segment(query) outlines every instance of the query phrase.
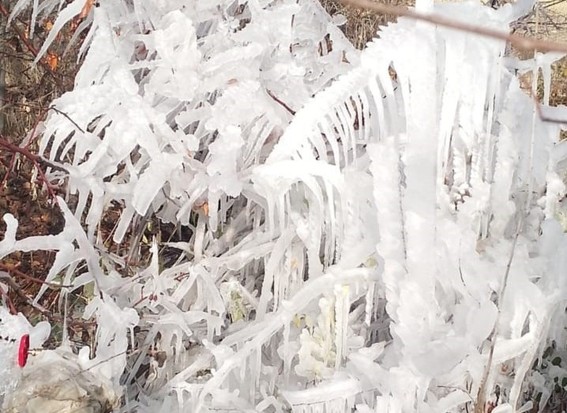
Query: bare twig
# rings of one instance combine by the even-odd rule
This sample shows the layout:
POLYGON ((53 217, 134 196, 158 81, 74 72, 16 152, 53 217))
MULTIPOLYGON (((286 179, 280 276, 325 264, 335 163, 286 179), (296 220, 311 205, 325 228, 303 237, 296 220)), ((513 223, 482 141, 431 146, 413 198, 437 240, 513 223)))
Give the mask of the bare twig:
POLYGON ((0 273, 0 279, 4 280, 6 283, 24 302, 40 312, 43 316, 49 317, 51 316, 51 312, 42 306, 36 303, 34 303, 32 299, 24 292, 22 288, 13 278, 10 274, 6 273, 0 273))
POLYGON ((47 282, 38 278, 29 275, 19 270, 16 265, 9 265, 0 263, 0 270, 3 270, 9 274, 13 274, 18 277, 27 279, 35 283, 44 284, 51 288, 72 288, 72 285, 67 285, 56 283, 51 282, 47 282))
MULTIPOLYGON (((10 28, 16 35, 19 40, 24 46, 27 51, 34 57, 34 60, 38 58, 39 52, 40 50, 33 44, 32 39, 30 39, 24 31, 17 27, 18 25, 13 22, 11 23, 10 28)), ((70 78, 75 77, 62 73, 56 71, 56 68, 51 67, 48 60, 49 53, 46 53, 38 62, 45 72, 49 73, 56 84, 61 88, 63 88, 63 82, 64 78, 70 78)), ((10 10, 0 2, 0 15, 4 16, 4 18, 9 19, 10 15, 10 10)), ((25 24, 18 18, 14 19, 22 24, 25 24)))
MULTIPOLYGON (((6 273, 0 273, 0 279, 5 281, 5 282, 15 293, 18 296, 29 306, 36 310, 52 323, 61 324, 64 319, 62 315, 52 313, 52 311, 37 303, 23 291, 22 287, 13 279, 13 277, 6 273)), ((94 321, 70 319, 72 320, 68 320, 69 325, 74 326, 79 326, 85 328, 89 326, 96 326, 98 322, 94 321)), ((9 296, 6 294, 5 299, 9 305, 11 314, 17 314, 18 312, 9 296)), ((4 296, 4 291, 0 289, 0 293, 4 296)))
POLYGON ((284 102, 280 99, 274 95, 274 93, 267 89, 266 90, 266 91, 270 97, 287 110, 292 116, 295 115, 296 112, 292 109, 284 102))
MULTIPOLYGON (((46 187, 51 199, 57 202, 57 197, 55 193, 54 186, 50 183, 45 174, 43 167, 49 167, 69 173, 64 168, 51 162, 40 156, 32 153, 28 148, 19 146, 11 143, 0 134, 0 149, 6 149, 14 154, 20 154, 30 160, 31 160, 38 172, 41 181, 46 187)), ((2 185, 7 179, 10 172, 9 169, 6 175, 2 182, 2 185)), ((16 158, 12 157, 12 161, 16 158)), ((14 165, 11 162, 11 167, 14 165)))
POLYGON ((52 110, 68 119, 81 133, 85 133, 83 129, 66 113, 62 111, 54 106, 50 106, 48 109, 48 110, 52 110))
POLYGON ((66 169, 61 166, 50 161, 38 155, 32 153, 28 148, 19 146, 11 143, 7 140, 0 134, 0 147, 14 153, 19 153, 39 166, 41 165, 45 166, 50 167, 55 170, 64 171, 62 172, 69 173, 66 169))
POLYGON ((530 51, 537 50, 543 52, 560 52, 567 53, 567 44, 563 43, 537 39, 508 33, 494 29, 478 26, 461 21, 457 21, 451 18, 434 14, 426 14, 404 7, 374 2, 367 0, 341 0, 344 4, 363 9, 371 10, 380 13, 388 14, 406 17, 461 31, 467 32, 508 42, 517 49, 523 51, 530 51))

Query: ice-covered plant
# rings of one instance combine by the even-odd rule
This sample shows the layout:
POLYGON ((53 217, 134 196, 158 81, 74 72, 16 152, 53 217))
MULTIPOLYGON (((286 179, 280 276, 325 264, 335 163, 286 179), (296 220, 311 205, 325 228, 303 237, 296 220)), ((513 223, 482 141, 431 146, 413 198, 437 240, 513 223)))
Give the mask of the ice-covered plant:
POLYGON ((332 377, 337 367, 342 365, 344 357, 349 351, 348 344, 358 341, 365 342, 361 336, 359 341, 349 333, 349 310, 347 306, 349 303, 348 288, 338 285, 334 295, 325 295, 318 301, 320 311, 315 324, 309 316, 304 317, 304 325, 299 338, 298 361, 295 369, 297 374, 315 382, 332 377))
MULTIPOLYGON (((43 129, 40 152, 58 167, 48 177, 65 185, 67 197, 59 199, 66 226, 59 235, 15 240, 16 220, 5 215, 8 230, 0 245, 0 258, 15 251, 56 250, 56 259, 45 281, 62 281, 64 296, 80 288, 91 291, 83 316, 97 321, 96 347, 83 347, 76 358, 81 371, 100 376, 124 397, 124 409, 149 412, 196 411, 371 411, 412 412, 463 411, 471 402, 482 412, 489 393, 498 386, 500 409, 516 409, 528 400, 526 383, 546 385, 530 376, 532 364, 551 340, 564 343, 566 239, 556 218, 564 194, 565 157, 557 142, 559 125, 542 122, 533 101, 522 92, 514 73, 527 69, 547 73, 554 56, 539 55, 521 64, 507 55, 506 43, 404 19, 382 30, 381 35, 359 55, 315 1, 266 0, 69 2, 33 2, 33 20, 57 5, 63 6, 43 51, 65 22, 80 17, 79 30, 88 30, 83 48, 84 59, 73 90, 56 100, 43 129), (149 238, 145 257, 140 257, 138 245, 149 218, 176 225, 184 236, 165 242, 149 238), (118 253, 105 243, 101 222, 110 209, 121 215, 112 232, 113 242, 130 246, 118 253), (171 261, 160 254, 162 246, 178 251, 171 261)), ((524 4, 493 10, 477 3, 435 5, 434 12, 504 30, 527 9, 524 4)), ((20 13, 28 1, 20 0, 13 12, 20 13)))

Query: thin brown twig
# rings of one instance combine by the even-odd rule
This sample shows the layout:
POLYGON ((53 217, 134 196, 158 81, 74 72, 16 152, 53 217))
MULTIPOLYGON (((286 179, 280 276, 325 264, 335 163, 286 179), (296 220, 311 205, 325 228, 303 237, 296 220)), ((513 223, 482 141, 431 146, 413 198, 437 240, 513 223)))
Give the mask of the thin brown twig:
POLYGON ((42 306, 33 302, 33 300, 24 292, 22 288, 13 278, 10 274, 4 273, 5 274, 0 273, 0 279, 4 280, 13 291, 22 299, 29 305, 37 310, 44 315, 47 316, 51 314, 51 312, 42 306))
POLYGON ((40 284, 44 284, 51 288, 72 288, 72 285, 67 285, 45 281, 35 277, 29 275, 19 270, 16 265, 9 265, 0 263, 0 269, 8 273, 9 274, 13 274, 19 277, 24 278, 36 283, 40 284))
MULTIPOLYGON (((51 322, 62 324, 64 317, 58 314, 55 314, 43 306, 34 302, 22 289, 20 285, 8 274, 4 274, 0 273, 0 279, 5 281, 6 283, 14 292, 18 296, 28 305, 39 312, 51 322)), ((71 327, 76 325, 84 327, 97 325, 96 321, 69 319, 67 321, 71 327)), ((12 301, 9 296, 4 297, 9 301, 11 314, 17 314, 17 310, 14 306, 12 301)), ((0 291, 4 296, 4 292, 0 288, 0 291)))
MULTIPOLYGON (((33 44, 27 36, 15 24, 11 24, 11 28, 16 34, 19 39, 24 45, 34 58, 38 57, 39 50, 33 44)), ((43 58, 40 63, 43 68, 55 78, 55 73, 52 69, 46 62, 43 58)), ((10 12, 0 3, 0 12, 5 18, 9 18, 10 12)))
POLYGON ((483 27, 435 14, 427 14, 410 9, 405 7, 373 2, 369 0, 339 0, 344 4, 363 9, 370 10, 381 13, 407 17, 445 27, 505 41, 509 42, 512 46, 521 51, 559 52, 567 53, 567 43, 542 40, 504 32, 499 30, 483 27))
POLYGON ((292 109, 284 102, 273 94, 269 89, 266 89, 267 94, 274 100, 283 107, 293 116, 294 116, 296 112, 292 109))
POLYGON ((0 51, 0 56, 5 56, 3 57, 17 59, 24 61, 33 62, 34 60, 33 58, 23 55, 15 53, 12 53, 4 51, 0 51))
POLYGON ((49 167, 55 170, 64 171, 62 172, 69 173, 65 168, 50 161, 38 155, 34 154, 26 147, 21 147, 10 142, 1 135, 0 136, 0 146, 12 152, 21 154, 26 158, 30 160, 39 166, 41 165, 49 167))
MULTIPOLYGON (((28 159, 32 161, 39 175, 40 182, 44 184, 52 200, 57 204, 57 198, 54 187, 49 181, 46 176, 42 166, 46 166, 69 173, 64 168, 49 161, 40 156, 31 153, 28 148, 18 146, 9 142, 0 135, 0 148, 4 148, 7 149, 13 153, 17 153, 21 154, 28 159)), ((6 180, 7 179, 3 179, 2 186, 6 180)), ((9 170, 5 177, 5 178, 9 175, 9 170)))
POLYGON ((85 133, 83 129, 71 118, 68 114, 52 105, 52 106, 49 107, 48 110, 52 110, 68 119, 81 133, 85 133))
POLYGON ((17 154, 13 153, 11 157, 9 165, 7 166, 7 170, 4 177, 0 183, 0 188, 3 188, 8 182, 10 175, 13 171, 16 164, 17 154))

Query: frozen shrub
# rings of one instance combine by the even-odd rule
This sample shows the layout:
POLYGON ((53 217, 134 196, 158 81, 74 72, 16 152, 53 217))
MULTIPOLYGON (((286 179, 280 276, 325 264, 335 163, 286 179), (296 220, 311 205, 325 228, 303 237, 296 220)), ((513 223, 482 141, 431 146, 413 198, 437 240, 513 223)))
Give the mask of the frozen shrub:
MULTIPOLYGON (((558 142, 559 125, 542 122, 531 99, 521 91, 514 72, 528 68, 548 74, 554 56, 539 55, 521 65, 506 56, 506 43, 403 19, 387 28, 360 54, 353 49, 319 6, 311 1, 156 1, 100 3, 88 13, 89 31, 84 46, 85 58, 73 90, 54 102, 56 109, 46 121, 40 151, 62 169, 50 173, 50 179, 67 182, 67 200, 58 200, 67 224, 60 235, 15 241, 15 220, 6 215, 8 230, 0 246, 0 257, 17 250, 50 249, 58 252, 47 282, 61 275, 65 284, 94 289, 83 317, 97 320, 96 349, 82 348, 78 363, 124 398, 125 409, 153 412, 256 411, 338 412, 347 411, 435 412, 464 410, 473 400, 481 410, 491 391, 498 387, 501 409, 520 407, 526 400, 525 379, 548 340, 563 341, 566 240, 558 221, 565 189, 564 149, 558 142), (140 230, 135 223, 150 216, 187 228, 186 239, 166 244, 182 254, 165 266, 158 240, 151 240, 149 261, 127 276, 125 267, 130 257, 110 254, 100 236, 102 215, 113 204, 122 212, 112 236, 117 244, 140 230)), ((436 5, 435 12, 502 30, 527 10, 526 5, 507 5, 496 11, 474 3, 436 5)), ((53 31, 83 11, 84 2, 76 0, 63 9, 53 31)), ((528 380, 543 393, 545 380, 528 380)))

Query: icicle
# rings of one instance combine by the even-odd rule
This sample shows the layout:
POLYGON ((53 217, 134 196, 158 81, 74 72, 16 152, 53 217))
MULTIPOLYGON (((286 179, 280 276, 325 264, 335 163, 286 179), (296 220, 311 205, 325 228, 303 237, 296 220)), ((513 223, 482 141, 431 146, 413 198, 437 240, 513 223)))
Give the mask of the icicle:
POLYGON ((288 385, 291 369, 291 365, 293 356, 290 353, 290 323, 284 325, 283 334, 283 341, 282 345, 283 353, 283 363, 284 367, 283 372, 283 377, 284 385, 288 385))
POLYGON ((287 229, 278 239, 273 247, 273 251, 266 264, 265 275, 262 285, 262 289, 258 309, 257 316, 259 320, 263 319, 267 311, 269 302, 273 296, 274 301, 273 306, 276 311, 279 307, 281 301, 287 298, 286 292, 289 288, 290 274, 286 271, 281 271, 282 260, 292 241, 295 235, 293 229, 287 229), (274 294, 270 293, 273 287, 274 294))
POLYGON ((402 157, 404 165, 405 185, 403 203, 407 249, 407 263, 409 273, 420 274, 421 294, 428 298, 432 293, 432 282, 435 269, 434 257, 430 252, 430 246, 435 244, 437 173, 437 145, 438 125, 436 124, 438 117, 437 109, 435 45, 432 30, 420 30, 420 39, 414 38, 406 47, 417 50, 410 58, 397 59, 393 62, 400 76, 408 76, 411 89, 403 98, 408 101, 406 114, 407 130, 407 144, 402 157), (423 70, 415 71, 410 65, 416 64, 418 61, 423 70))
POLYGON ((6 224, 6 228, 3 239, 0 242, 0 259, 11 253, 16 243, 16 234, 18 227, 18 222, 15 217, 11 214, 4 214, 2 218, 6 224))
MULTIPOLYGON (((8 25, 10 25, 11 24, 13 19, 23 12, 30 2, 30 0, 18 0, 14 6, 13 7, 10 15, 8 21, 8 25)), ((34 3, 34 10, 31 12, 37 14, 37 6, 35 6, 35 0, 34 3)))
POLYGON ((368 148, 371 161, 370 169, 374 180, 374 197, 376 202, 378 221, 380 232, 379 254, 386 260, 385 266, 386 270, 391 265, 402 267, 405 261, 406 251, 404 236, 404 225, 401 207, 400 193, 401 189, 400 162, 397 140, 392 136, 383 140, 380 144, 376 144, 368 148))
POLYGON ((369 283, 365 298, 365 312, 364 323, 369 330, 375 311, 375 295, 376 283, 369 283))
POLYGON ((33 38, 34 33, 37 20, 39 5, 39 4, 38 0, 33 0, 32 8, 32 12, 30 21, 29 38, 33 38))
POLYGON ((335 320, 335 346, 336 350, 335 361, 335 368, 338 369, 341 367, 346 355, 347 348, 348 318, 350 308, 349 291, 349 286, 335 285, 335 306, 334 310, 335 320))
POLYGON ((47 37, 43 43, 41 48, 38 53, 35 59, 35 64, 40 60, 47 51, 49 47, 59 33, 66 24, 76 16, 80 14, 87 0, 75 0, 61 11, 58 15, 47 37))
POLYGON ((354 379, 337 379, 321 383, 315 387, 304 390, 296 391, 286 391, 282 392, 283 396, 292 407, 293 411, 317 412, 330 413, 342 413, 351 410, 354 406, 355 397, 361 393, 362 389, 361 383, 354 379))

